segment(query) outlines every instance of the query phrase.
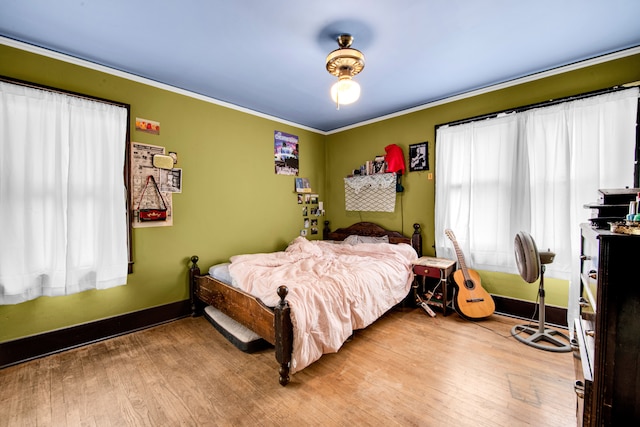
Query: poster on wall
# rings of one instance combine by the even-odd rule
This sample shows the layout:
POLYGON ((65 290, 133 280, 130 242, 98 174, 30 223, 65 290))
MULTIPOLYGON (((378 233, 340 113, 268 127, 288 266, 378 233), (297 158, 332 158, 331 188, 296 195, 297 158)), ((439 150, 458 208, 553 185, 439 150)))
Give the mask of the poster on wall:
POLYGON ((417 171, 422 171, 429 170, 428 157, 428 142, 421 142, 423 143, 413 144, 409 146, 409 168, 410 172, 417 171))
POLYGON ((157 135, 159 135, 160 131, 160 124, 159 122, 146 119, 142 118, 136 118, 135 125, 136 130, 157 135))
POLYGON ((180 175, 180 183, 174 185, 167 191, 168 176, 167 171, 153 166, 153 156, 157 154, 165 155, 165 148, 154 145, 132 142, 131 147, 131 200, 132 226, 135 228, 173 226, 172 194, 178 185, 181 192, 181 172, 180 175))
POLYGON ((298 175, 299 168, 298 149, 298 138, 297 136, 278 131, 274 131, 274 150, 275 172, 276 174, 287 175, 298 175))

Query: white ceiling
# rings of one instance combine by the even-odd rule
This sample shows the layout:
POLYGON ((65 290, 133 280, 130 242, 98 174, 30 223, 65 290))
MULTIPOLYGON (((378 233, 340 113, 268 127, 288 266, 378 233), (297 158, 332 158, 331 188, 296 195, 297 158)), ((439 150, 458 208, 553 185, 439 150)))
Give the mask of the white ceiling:
POLYGON ((15 40, 139 76, 312 129, 327 132, 450 97, 582 61, 640 46, 640 0, 396 0, 392 1, 360 0, 343 1, 265 0, 0 0, 0 36, 15 40), (365 69, 355 78, 363 89, 358 102, 336 109, 328 94, 335 79, 325 70, 325 55, 338 47, 335 37, 343 32, 354 35, 353 47, 362 51, 367 59, 365 69))

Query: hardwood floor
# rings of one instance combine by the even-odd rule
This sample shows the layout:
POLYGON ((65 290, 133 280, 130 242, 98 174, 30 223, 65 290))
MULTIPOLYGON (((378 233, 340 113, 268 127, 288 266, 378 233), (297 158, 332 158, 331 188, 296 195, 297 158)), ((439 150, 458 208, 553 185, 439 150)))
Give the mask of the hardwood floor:
POLYGON ((471 323, 454 314, 432 318, 419 309, 396 308, 366 329, 358 332, 338 353, 326 355, 310 366, 292 376, 292 382, 284 388, 278 384, 276 363, 272 349, 253 354, 242 353, 229 343, 202 317, 185 319, 0 370, 0 426, 255 426, 259 425, 450 426, 576 426, 573 361, 571 353, 556 353, 538 350, 517 341, 510 334, 511 327, 522 320, 495 315, 483 322, 471 323))

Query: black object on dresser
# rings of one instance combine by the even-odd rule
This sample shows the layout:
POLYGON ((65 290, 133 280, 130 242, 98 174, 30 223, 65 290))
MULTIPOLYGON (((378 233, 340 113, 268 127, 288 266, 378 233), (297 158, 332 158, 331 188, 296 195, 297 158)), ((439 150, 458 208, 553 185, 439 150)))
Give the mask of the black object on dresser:
POLYGON ((623 221, 629 212, 629 202, 636 200, 636 195, 640 192, 640 188, 625 188, 623 189, 599 189, 597 202, 586 204, 583 207, 591 210, 592 216, 589 221, 598 228, 609 228, 609 222, 623 221))
POLYGON ((640 343, 640 282, 634 269, 640 259, 640 236, 615 233, 583 224, 581 228, 581 286, 580 317, 576 320, 573 344, 575 355, 578 426, 607 426, 640 425, 640 343))

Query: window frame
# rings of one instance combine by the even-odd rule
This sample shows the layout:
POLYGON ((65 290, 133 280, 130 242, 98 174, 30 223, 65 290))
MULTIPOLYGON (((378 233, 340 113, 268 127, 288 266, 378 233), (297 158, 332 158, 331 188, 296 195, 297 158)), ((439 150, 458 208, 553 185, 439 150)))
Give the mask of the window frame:
POLYGON ((40 84, 0 75, 0 81, 4 82, 52 92, 103 103, 125 108, 127 113, 127 121, 124 160, 123 176, 126 193, 126 198, 127 208, 126 212, 127 222, 127 238, 128 260, 128 274, 133 274, 133 256, 132 233, 131 210, 130 206, 131 194, 131 190, 129 182, 130 176, 130 133, 131 111, 130 104, 103 98, 80 93, 40 84))
MULTIPOLYGON (((640 84, 624 84, 611 87, 555 99, 526 105, 462 119, 435 125, 434 131, 437 136, 437 129, 443 126, 454 126, 498 117, 507 114, 523 112, 532 109, 551 106, 563 103, 591 97, 628 89, 635 86, 640 86, 640 84)), ((640 188, 640 154, 640 97, 638 100, 638 107, 636 121, 636 137, 635 160, 633 184, 635 188, 640 188)))

